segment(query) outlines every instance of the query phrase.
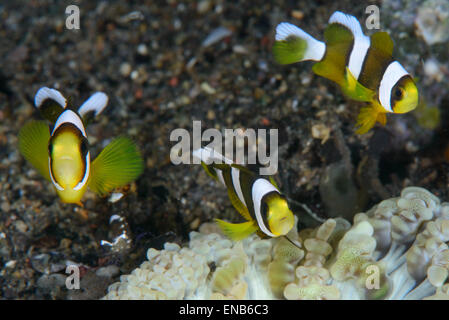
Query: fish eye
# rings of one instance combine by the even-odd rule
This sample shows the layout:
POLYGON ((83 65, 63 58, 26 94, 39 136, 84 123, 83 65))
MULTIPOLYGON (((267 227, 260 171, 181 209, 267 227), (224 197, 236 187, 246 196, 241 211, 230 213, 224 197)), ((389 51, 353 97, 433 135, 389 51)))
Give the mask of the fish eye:
POLYGON ((48 152, 50 156, 52 153, 53 148, 53 144, 51 143, 49 143, 48 146, 48 152))
POLYGON ((402 98, 403 96, 404 90, 401 88, 399 87, 395 89, 394 95, 397 100, 402 98))

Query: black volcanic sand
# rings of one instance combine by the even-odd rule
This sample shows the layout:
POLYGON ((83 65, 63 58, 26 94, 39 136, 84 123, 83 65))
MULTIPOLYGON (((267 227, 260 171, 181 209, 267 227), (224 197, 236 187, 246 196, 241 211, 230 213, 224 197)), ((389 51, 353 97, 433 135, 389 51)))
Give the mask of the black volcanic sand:
MULTIPOLYGON (((8 1, 0 6, 0 297, 7 299, 36 299, 99 298, 105 294, 107 286, 143 262, 148 247, 162 248, 164 242, 185 243, 190 231, 217 217, 235 222, 242 221, 230 203, 224 188, 208 177, 199 165, 173 165, 170 160, 170 133, 177 128, 184 128, 191 132, 193 120, 201 120, 203 129, 248 128, 279 130, 279 171, 275 178, 281 189, 292 201, 291 206, 301 219, 300 227, 312 226, 313 222, 297 202, 304 204, 321 218, 341 216, 351 219, 353 214, 366 210, 382 199, 398 195, 403 187, 415 185, 427 188, 444 200, 448 200, 448 164, 443 156, 447 141, 449 91, 447 84, 427 84, 426 90, 432 90, 441 112, 441 124, 434 130, 422 128, 413 114, 389 115, 386 127, 378 125, 367 135, 355 135, 355 120, 361 104, 348 101, 334 84, 313 74, 309 62, 282 67, 274 62, 271 52, 276 24, 284 20, 294 22, 320 40, 330 15, 337 9, 365 19, 365 6, 347 1, 318 1, 313 4, 295 1, 276 1, 276 5, 252 1, 238 2, 205 0, 198 3, 191 1, 147 1, 143 3, 79 1, 81 24, 79 30, 68 30, 65 25, 67 1, 8 1), (83 199, 84 207, 61 203, 51 185, 36 173, 18 152, 18 132, 26 122, 40 117, 33 105, 35 92, 42 86, 55 87, 78 106, 97 90, 105 91, 110 99, 107 109, 87 128, 91 153, 95 157, 114 137, 125 134, 137 141, 145 160, 145 171, 136 182, 121 190, 126 195, 115 204, 88 191, 83 199), (101 240, 111 241, 118 231, 108 223, 112 214, 122 215, 128 223, 127 231, 132 243, 112 250, 100 244, 101 240), (68 261, 81 265, 81 290, 70 291, 65 288, 65 265, 68 261), (226 28, 229 35, 206 47, 202 42, 218 27, 226 28)), ((405 66, 420 79, 426 78, 419 60, 431 56, 431 49, 409 29, 404 39, 413 39, 414 47, 399 52, 398 59, 414 60, 405 66)), ((395 42, 398 37, 393 28, 389 30, 395 42)))

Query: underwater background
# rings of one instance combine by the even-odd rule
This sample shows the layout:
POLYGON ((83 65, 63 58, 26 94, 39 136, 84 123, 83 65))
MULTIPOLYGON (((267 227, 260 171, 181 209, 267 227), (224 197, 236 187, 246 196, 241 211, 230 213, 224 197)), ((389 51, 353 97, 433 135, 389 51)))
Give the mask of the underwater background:
POLYGON ((224 188, 210 179, 199 165, 173 165, 170 160, 170 132, 182 127, 191 132, 193 120, 201 120, 203 128, 254 128, 279 130, 279 169, 275 179, 285 195, 296 202, 290 205, 299 218, 299 228, 318 226, 299 203, 323 219, 341 217, 351 221, 355 214, 367 210, 382 200, 398 196, 403 188, 410 186, 424 187, 443 201, 449 201, 449 112, 449 3, 443 0, 329 1, 170 1, 3 1, 0 6, 0 297, 7 299, 97 299, 106 295, 108 286, 143 262, 149 248, 162 249, 165 242, 186 243, 190 231, 198 230, 201 224, 218 218, 236 222, 239 218, 224 188), (332 13, 338 10, 356 16, 368 36, 376 30, 366 30, 364 22, 368 15, 365 10, 369 4, 380 7, 380 29, 389 33, 394 42, 394 56, 416 79, 422 101, 416 110, 402 115, 389 115, 386 127, 377 125, 366 135, 355 135, 354 123, 361 104, 345 98, 337 86, 313 74, 309 63, 282 66, 274 62, 271 50, 276 25, 284 20, 306 28, 311 35, 320 39, 332 13), (117 201, 109 197, 101 198, 88 191, 83 200, 84 207, 62 203, 51 186, 27 163, 18 151, 18 132, 29 119, 40 117, 34 105, 34 95, 41 86, 56 88, 78 106, 97 90, 109 95, 109 107, 87 128, 91 153, 96 156, 115 136, 128 135, 137 143, 145 161, 144 173, 121 193, 125 195, 117 201), (67 290, 65 269, 68 261, 81 267, 81 290, 67 290), (72 3, 80 7, 80 29, 66 29, 66 7, 72 3), (113 246, 102 245, 102 239, 111 242, 119 234, 126 234, 127 240, 113 246), (108 223, 113 214, 123 218, 119 225, 108 223))

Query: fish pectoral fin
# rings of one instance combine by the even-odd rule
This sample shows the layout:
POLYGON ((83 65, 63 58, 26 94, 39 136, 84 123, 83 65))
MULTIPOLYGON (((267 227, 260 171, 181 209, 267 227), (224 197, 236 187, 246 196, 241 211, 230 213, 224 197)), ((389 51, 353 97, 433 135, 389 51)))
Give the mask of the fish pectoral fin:
POLYGON ((120 137, 115 139, 103 149, 96 159, 92 162, 91 169, 91 175, 89 179, 89 187, 98 194, 103 195, 107 194, 115 188, 123 186, 133 181, 142 173, 144 166, 143 160, 136 145, 131 139, 124 137, 120 137))
POLYGON ((393 42, 391 38, 387 32, 381 32, 379 31, 371 35, 371 46, 373 50, 377 50, 382 53, 385 57, 391 57, 393 52, 393 42))
POLYGON ((28 122, 20 131, 18 136, 19 142, 19 150, 26 160, 30 162, 37 171, 46 179, 50 182, 49 170, 48 145, 50 138, 49 126, 43 121, 33 121, 28 122))
POLYGON ((378 109, 371 105, 367 106, 361 108, 359 113, 357 119, 356 127, 360 127, 356 131, 357 134, 364 134, 368 132, 374 126, 376 122, 380 122, 382 125, 386 125, 386 114, 377 110, 378 109))
POLYGON ((354 76, 347 66, 346 69, 345 76, 345 80, 341 87, 343 93, 350 98, 357 101, 368 102, 372 101, 374 96, 374 91, 367 88, 360 83, 354 76))
POLYGON ((215 220, 225 235, 231 239, 235 241, 241 240, 247 237, 253 233, 258 230, 258 228, 254 221, 250 221, 242 223, 236 224, 227 222, 219 219, 215 219, 215 220))

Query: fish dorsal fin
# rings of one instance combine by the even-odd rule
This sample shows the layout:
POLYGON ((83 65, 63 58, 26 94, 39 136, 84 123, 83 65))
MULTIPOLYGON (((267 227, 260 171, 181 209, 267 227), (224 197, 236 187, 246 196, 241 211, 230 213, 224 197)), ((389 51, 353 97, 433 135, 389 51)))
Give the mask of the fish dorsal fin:
POLYGON ((350 53, 351 45, 354 40, 354 36, 348 28, 338 23, 333 23, 328 25, 324 33, 324 35, 326 46, 326 52, 323 60, 313 65, 312 69, 316 74, 326 78, 342 86, 344 81, 347 57, 350 53))
POLYGON ((91 189, 98 194, 103 195, 107 194, 115 188, 123 186, 135 180, 142 172, 144 167, 143 160, 135 144, 131 139, 124 137, 120 137, 115 139, 103 149, 96 159, 92 162, 91 169, 91 173, 88 184, 91 189))
POLYGON ((38 91, 35 96, 35 107, 38 108, 43 118, 44 118, 54 124, 61 113, 63 112, 67 105, 67 99, 57 90, 51 88, 45 87, 41 87, 38 91))
POLYGON ((244 239, 253 233, 258 230, 258 228, 254 221, 250 221, 242 223, 236 224, 227 222, 219 219, 215 219, 215 220, 225 235, 231 239, 235 241, 244 239))
POLYGON ((329 20, 329 24, 339 24, 344 26, 348 29, 350 30, 354 37, 360 37, 365 36, 362 30, 361 26, 359 22, 354 16, 346 14, 342 12, 338 11, 337 11, 332 14, 332 15, 329 20))
POLYGON ((35 168, 44 178, 50 181, 49 170, 48 145, 50 138, 49 126, 43 121, 30 121, 19 131, 19 149, 21 153, 35 168))
POLYGON ((373 50, 376 50, 383 53, 385 56, 390 57, 392 56, 394 44, 391 38, 387 32, 381 32, 380 31, 371 35, 371 46, 373 50))

